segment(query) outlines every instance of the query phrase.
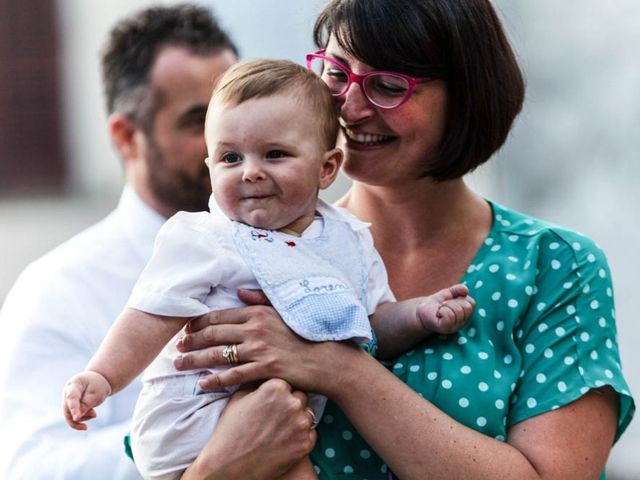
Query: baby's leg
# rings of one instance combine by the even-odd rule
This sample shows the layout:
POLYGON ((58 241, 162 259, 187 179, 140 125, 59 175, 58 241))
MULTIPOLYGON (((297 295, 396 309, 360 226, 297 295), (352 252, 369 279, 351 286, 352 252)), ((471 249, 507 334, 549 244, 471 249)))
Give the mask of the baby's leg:
POLYGON ((144 478, 150 480, 176 480, 180 478, 185 469, 189 467, 206 444, 223 410, 228 403, 231 391, 217 391, 203 392, 198 385, 201 374, 195 373, 186 375, 144 382, 132 420, 131 444, 136 466, 144 478))
POLYGON ((317 475, 309 458, 310 457, 306 457, 299 462, 283 475, 277 479, 279 480, 317 480, 317 475))
POLYGON ((475 306, 475 302, 473 298, 468 295, 468 289, 465 285, 457 284, 445 289, 441 290, 436 293, 425 298, 417 308, 418 316, 425 330, 436 333, 447 334, 455 332, 461 328, 468 321, 475 306))

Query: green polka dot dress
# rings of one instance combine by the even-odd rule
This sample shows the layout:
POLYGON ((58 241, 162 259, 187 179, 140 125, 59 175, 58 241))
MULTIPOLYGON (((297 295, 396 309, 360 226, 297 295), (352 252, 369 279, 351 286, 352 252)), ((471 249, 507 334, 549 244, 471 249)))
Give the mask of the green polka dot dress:
MULTIPOLYGON (((387 364, 393 373, 412 388, 456 420, 489 436, 505 442, 510 426, 536 415, 558 408, 577 399, 593 388, 609 385, 619 394, 619 423, 616 438, 626 429, 635 411, 634 403, 622 374, 617 344, 612 284, 607 262, 601 249, 589 238, 491 203, 494 215, 493 227, 462 280, 476 300, 476 308, 468 324, 456 334, 433 337, 387 364)), ((319 438, 311 457, 320 479, 387 479, 387 467, 371 448, 367 445, 335 405, 329 402, 318 430, 319 438)))

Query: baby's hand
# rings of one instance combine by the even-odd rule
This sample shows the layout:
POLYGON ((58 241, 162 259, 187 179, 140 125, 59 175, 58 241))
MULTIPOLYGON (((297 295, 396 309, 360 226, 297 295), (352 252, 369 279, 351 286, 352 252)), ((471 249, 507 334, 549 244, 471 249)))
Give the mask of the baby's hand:
POLYGON ((95 418, 96 414, 94 408, 102 403, 111 394, 111 387, 106 378, 96 372, 86 371, 72 377, 65 385, 63 393, 64 411, 64 415, 67 422, 72 428, 79 430, 87 430, 87 425, 83 422, 95 418))
POLYGON ((417 307, 417 315, 423 327, 426 331, 444 334, 449 334, 457 331, 464 326, 470 317, 475 306, 475 300, 468 295, 468 289, 465 285, 457 284, 442 290, 425 298, 417 307))

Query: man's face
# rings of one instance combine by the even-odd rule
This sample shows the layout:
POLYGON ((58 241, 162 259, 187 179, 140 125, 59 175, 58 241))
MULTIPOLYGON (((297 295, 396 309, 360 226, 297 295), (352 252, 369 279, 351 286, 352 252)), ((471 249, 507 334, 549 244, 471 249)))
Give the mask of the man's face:
POLYGON ((149 133, 144 136, 145 184, 157 207, 164 215, 169 216, 180 210, 193 211, 206 211, 211 190, 208 171, 204 163, 206 149, 203 132, 206 110, 214 84, 219 76, 237 60, 231 50, 224 50, 211 55, 194 55, 184 49, 176 47, 168 47, 160 52, 150 73, 150 85, 155 95, 156 107, 149 133))

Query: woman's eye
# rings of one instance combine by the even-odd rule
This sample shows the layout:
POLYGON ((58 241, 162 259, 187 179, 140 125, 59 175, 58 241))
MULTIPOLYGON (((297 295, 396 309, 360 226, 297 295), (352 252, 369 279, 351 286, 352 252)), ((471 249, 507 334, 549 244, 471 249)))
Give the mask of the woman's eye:
POLYGON ((283 158, 289 156, 287 152, 280 150, 272 150, 267 152, 266 157, 267 158, 272 159, 283 158))
POLYGON ((380 83, 376 85, 376 88, 381 94, 391 96, 401 96, 406 95, 407 89, 403 87, 398 87, 397 85, 391 84, 380 83))
POLYGON ((406 88, 397 86, 392 84, 384 84, 382 83, 378 85, 380 89, 393 94, 405 94, 407 90, 406 88))
POLYGON ((240 161, 241 161, 241 156, 236 153, 226 153, 228 154, 224 154, 221 158, 222 163, 232 164, 236 163, 240 161))
POLYGON ((368 78, 366 82, 366 87, 377 92, 381 95, 393 97, 406 95, 408 89, 408 85, 406 81, 400 78, 387 75, 375 75, 368 78))
POLYGON ((345 72, 338 68, 334 67, 328 67, 324 70, 323 75, 323 77, 329 77, 335 80, 336 81, 345 81, 347 80, 347 76, 345 72))

